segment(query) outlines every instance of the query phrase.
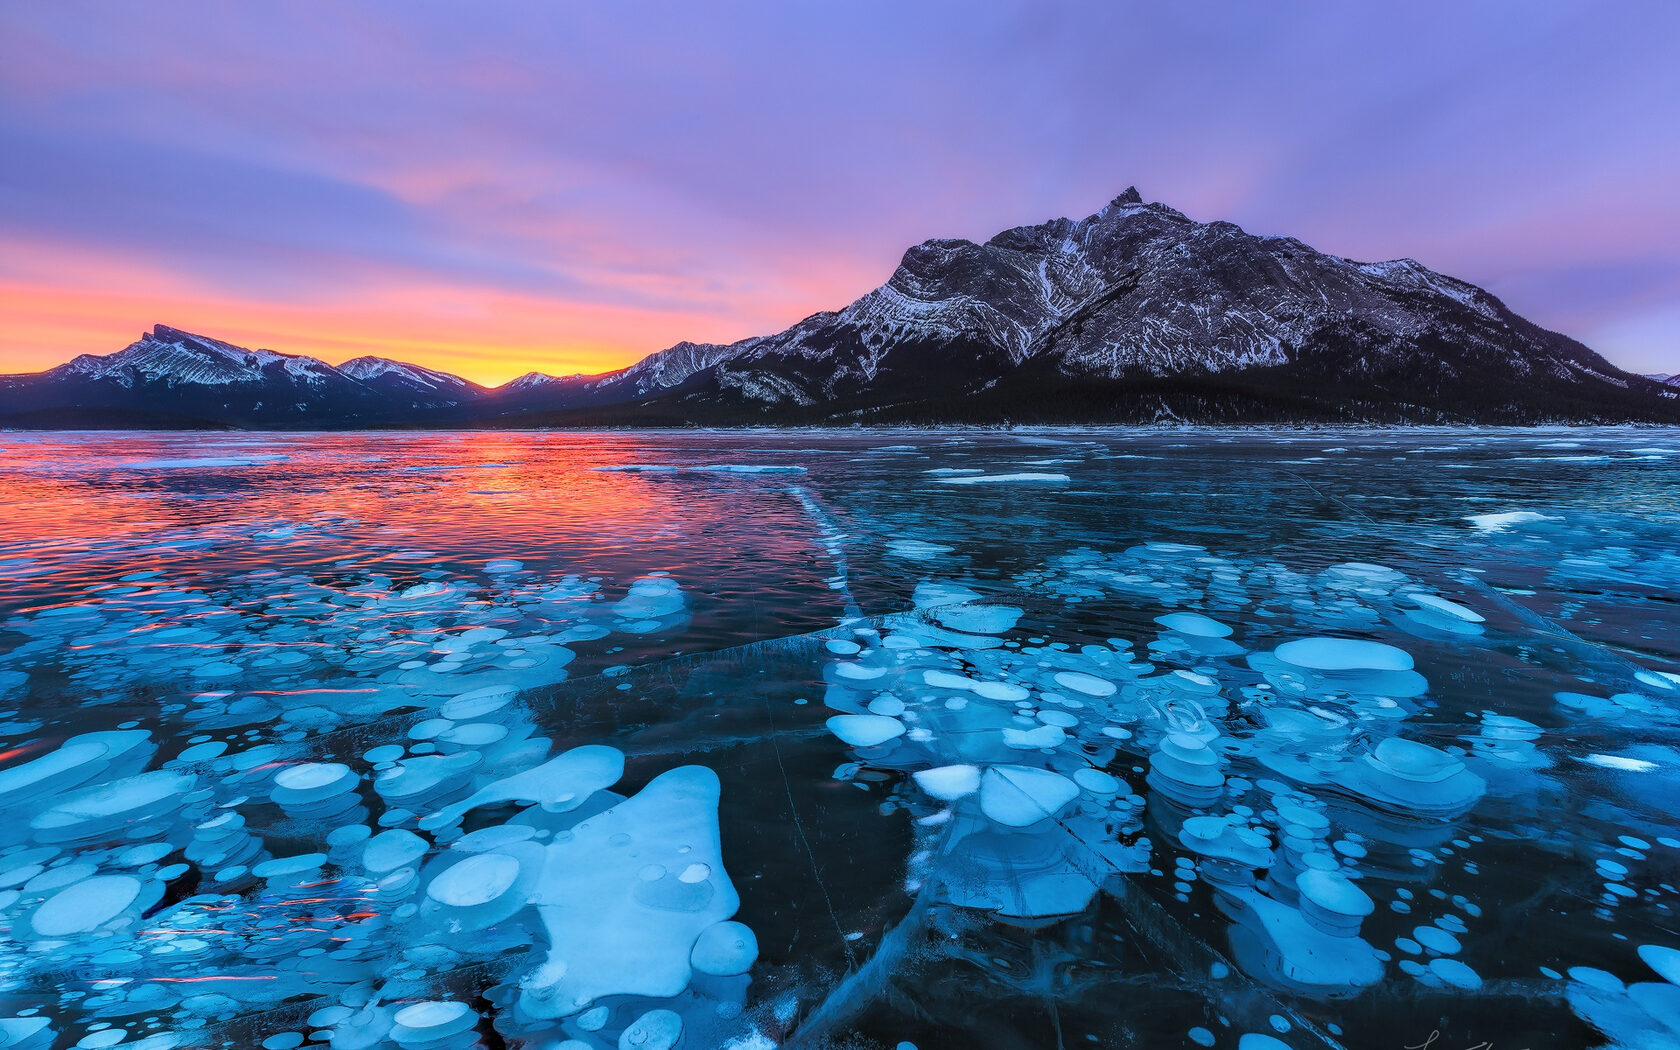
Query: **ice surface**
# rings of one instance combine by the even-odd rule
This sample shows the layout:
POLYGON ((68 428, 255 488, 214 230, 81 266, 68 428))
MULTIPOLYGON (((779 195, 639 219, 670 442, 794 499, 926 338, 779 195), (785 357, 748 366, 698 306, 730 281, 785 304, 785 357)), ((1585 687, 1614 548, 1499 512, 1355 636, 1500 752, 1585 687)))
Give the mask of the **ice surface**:
MULTIPOLYGON (((947 1024, 970 1038, 1055 1016, 1069 1045, 1116 1042, 1114 1001, 1140 1044, 1324 1046, 1321 1027, 1344 1046, 1377 1045, 1421 999, 1444 1016, 1534 1017, 1510 1042, 1593 1025, 1616 1047, 1666 1046, 1680 1030, 1680 957, 1670 945, 1677 656, 1662 602, 1680 581, 1672 523, 1646 505, 1674 458, 1619 465, 1651 442, 1571 434, 1573 461, 1532 455, 1534 440, 1456 433, 1448 444, 1377 434, 1267 437, 1015 434, 837 455, 851 438, 682 436, 683 451, 624 434, 546 478, 534 463, 562 434, 495 456, 523 463, 492 491, 472 479, 479 453, 391 463, 353 489, 342 456, 312 475, 294 437, 214 438, 77 454, 106 461, 246 463, 135 472, 54 470, 0 527, 0 804, 0 924, 9 932, 7 1045, 445 1047, 845 1045, 861 1021, 883 1045, 947 1024), (284 480, 258 457, 285 454, 284 480)), ((46 438, 9 436, 15 458, 46 438)))

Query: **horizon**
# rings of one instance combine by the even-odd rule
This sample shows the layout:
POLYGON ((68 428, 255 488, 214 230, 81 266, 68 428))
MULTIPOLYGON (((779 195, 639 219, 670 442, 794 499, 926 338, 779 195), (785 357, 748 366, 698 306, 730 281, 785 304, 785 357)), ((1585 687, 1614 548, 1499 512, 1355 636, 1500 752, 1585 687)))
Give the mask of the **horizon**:
POLYGON ((1222 219, 1365 262, 1406 257, 1489 290, 1522 316, 1580 341, 1630 373, 1680 372, 1680 142, 1666 130, 1680 123, 1680 10, 1654 5, 1606 10, 1575 4, 1330 11, 1304 4, 1201 21, 1189 10, 923 6, 907 14, 867 5, 832 11, 734 5, 721 17, 673 6, 466 11, 436 4, 330 12, 289 6, 245 13, 181 2, 138 9, 96 3, 0 11, 0 139, 21 163, 1 173, 0 374, 43 371, 83 353, 112 354, 157 320, 228 342, 339 362, 371 354, 498 384, 533 370, 553 375, 607 373, 680 341, 726 343, 778 331, 815 312, 838 309, 886 281, 905 249, 932 237, 983 240, 1004 229, 1089 213, 1130 184, 1199 221, 1222 219))

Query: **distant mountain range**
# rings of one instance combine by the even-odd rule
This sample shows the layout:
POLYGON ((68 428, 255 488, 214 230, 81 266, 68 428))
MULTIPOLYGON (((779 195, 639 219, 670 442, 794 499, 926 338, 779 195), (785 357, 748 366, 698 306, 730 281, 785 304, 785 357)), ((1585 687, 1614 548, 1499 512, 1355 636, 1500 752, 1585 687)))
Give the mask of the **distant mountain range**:
POLYGON ((1292 238, 1255 236, 1228 222, 1199 223, 1130 189, 1093 215, 1007 230, 988 241, 934 240, 912 247, 887 283, 837 312, 816 313, 782 332, 726 345, 681 343, 607 375, 557 377, 534 372, 494 389, 404 362, 364 356, 335 367, 315 358, 244 348, 161 325, 115 354, 83 356, 47 372, 0 378, 0 426, 329 427, 466 425, 527 426, 939 423, 1262 422, 1499 423, 1642 421, 1680 423, 1680 380, 1626 374, 1580 343, 1524 320, 1489 293, 1408 260, 1365 264, 1321 253, 1292 238))

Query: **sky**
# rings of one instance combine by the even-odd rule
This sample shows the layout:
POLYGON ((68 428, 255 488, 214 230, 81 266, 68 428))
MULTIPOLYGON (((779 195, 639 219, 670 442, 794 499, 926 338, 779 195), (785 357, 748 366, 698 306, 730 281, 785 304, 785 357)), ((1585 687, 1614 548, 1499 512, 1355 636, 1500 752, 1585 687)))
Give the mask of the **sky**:
POLYGON ((772 2, 277 2, 56 2, 0 5, 0 373, 42 370, 80 353, 113 353, 155 323, 336 362, 372 352, 498 383, 533 369, 556 374, 608 371, 683 339, 718 343, 777 331, 817 310, 839 308, 887 279, 906 247, 934 236, 983 239, 1012 226, 1092 213, 1129 185, 1200 220, 1224 219, 1361 260, 1409 257, 1487 288, 1533 321, 1576 337, 1633 372, 1680 372, 1680 3, 1344 3, 772 2))

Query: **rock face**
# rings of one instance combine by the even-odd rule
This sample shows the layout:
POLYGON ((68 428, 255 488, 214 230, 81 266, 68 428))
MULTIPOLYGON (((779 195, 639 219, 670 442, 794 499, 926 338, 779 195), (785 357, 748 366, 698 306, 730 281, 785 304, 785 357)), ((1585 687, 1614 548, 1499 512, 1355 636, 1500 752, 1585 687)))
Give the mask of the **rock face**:
POLYGON ((1255 236, 1228 222, 1198 223, 1129 189, 1093 215, 1007 230, 984 243, 937 239, 910 248, 888 282, 838 312, 818 313, 777 334, 725 345, 681 343, 607 375, 555 377, 535 372, 488 392, 454 376, 378 358, 360 358, 335 368, 315 359, 240 348, 162 327, 116 355, 80 358, 45 374, 0 380, 0 420, 48 415, 169 411, 184 419, 250 425, 369 425, 475 421, 491 425, 923 422, 1523 422, 1640 420, 1680 422, 1680 386, 1620 371, 1580 343, 1527 322, 1487 292, 1407 260, 1366 264, 1323 254, 1292 238, 1255 236))

